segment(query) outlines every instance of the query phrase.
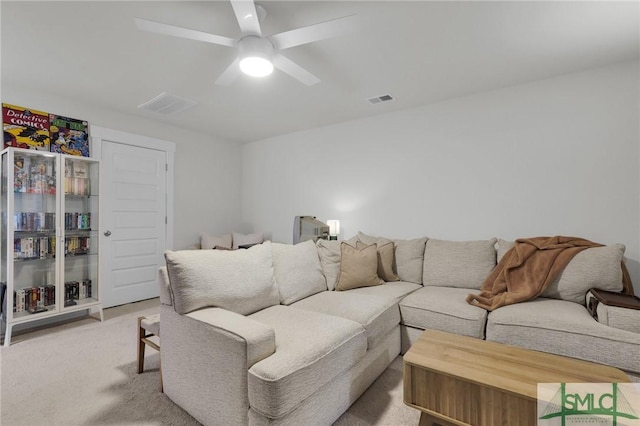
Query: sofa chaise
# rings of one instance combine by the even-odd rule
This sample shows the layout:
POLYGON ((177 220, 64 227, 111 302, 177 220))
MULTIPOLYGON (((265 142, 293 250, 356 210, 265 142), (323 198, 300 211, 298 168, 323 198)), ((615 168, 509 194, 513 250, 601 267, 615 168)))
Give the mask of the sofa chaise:
POLYGON ((602 322, 596 321, 585 308, 585 294, 594 287, 612 291, 622 291, 621 263, 625 247, 621 245, 592 248, 579 253, 539 299, 500 308, 490 313, 464 301, 467 294, 479 292, 480 285, 512 243, 494 239, 462 242, 431 239, 393 240, 360 234, 345 242, 322 240, 291 245, 267 242, 239 251, 197 250, 170 251, 165 254, 168 267, 160 269, 162 338, 161 353, 164 393, 202 424, 255 425, 327 425, 333 423, 370 385, 399 354, 404 353, 425 329, 436 329, 611 365, 630 372, 640 373, 640 311, 612 310, 600 305, 602 322))

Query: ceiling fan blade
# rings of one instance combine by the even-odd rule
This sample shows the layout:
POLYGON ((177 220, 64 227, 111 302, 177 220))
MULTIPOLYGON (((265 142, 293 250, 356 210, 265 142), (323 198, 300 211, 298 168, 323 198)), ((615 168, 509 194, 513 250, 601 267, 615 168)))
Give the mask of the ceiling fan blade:
POLYGON ((237 57, 222 74, 216 79, 215 83, 216 85, 227 86, 233 83, 240 73, 239 64, 239 60, 237 57))
POLYGON ((231 4, 237 19, 240 28, 243 35, 251 35, 262 36, 258 15, 255 4, 253 0, 231 0, 231 4))
POLYGON ((295 63, 282 55, 275 54, 272 61, 274 66, 292 77, 309 86, 315 85, 321 81, 317 77, 295 63))
POLYGON ((161 23, 140 18, 134 18, 137 26, 140 30, 156 33, 205 42, 231 47, 237 46, 237 41, 234 39, 222 36, 212 34, 196 30, 180 27, 164 23, 161 23))
POLYGON ((296 46, 330 38, 348 33, 354 31, 358 26, 358 18, 355 14, 340 18, 280 33, 269 36, 268 38, 273 44, 276 49, 281 50, 296 46))

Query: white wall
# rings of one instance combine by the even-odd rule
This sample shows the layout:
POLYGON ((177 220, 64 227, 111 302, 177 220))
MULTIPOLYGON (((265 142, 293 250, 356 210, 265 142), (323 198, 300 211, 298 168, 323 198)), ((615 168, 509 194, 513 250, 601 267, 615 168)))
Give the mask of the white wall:
POLYGON ((220 233, 243 229, 240 222, 241 190, 241 147, 237 144, 224 141, 206 135, 164 124, 154 120, 146 120, 126 114, 97 107, 86 100, 65 99, 38 91, 2 84, 2 102, 11 103, 62 115, 66 115, 87 120, 89 124, 165 140, 176 142, 174 181, 174 245, 176 249, 185 248, 200 241, 198 236, 203 232, 220 233))
POLYGON ((340 218, 344 239, 360 230, 376 235, 404 238, 421 236, 457 240, 499 237, 507 239, 544 235, 574 235, 605 243, 624 242, 636 291, 640 294, 640 148, 639 63, 631 62, 474 95, 409 110, 377 116, 254 142, 243 147, 242 219, 271 236, 274 241, 291 242, 294 215, 314 215, 323 220, 340 218))

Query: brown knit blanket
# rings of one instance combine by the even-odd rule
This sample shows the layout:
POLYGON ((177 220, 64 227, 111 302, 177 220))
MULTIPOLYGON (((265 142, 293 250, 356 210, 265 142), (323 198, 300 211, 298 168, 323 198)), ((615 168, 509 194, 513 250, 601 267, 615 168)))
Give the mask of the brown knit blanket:
POLYGON ((502 306, 533 299, 541 295, 547 287, 565 267, 576 254, 585 249, 603 245, 580 238, 559 236, 552 237, 536 237, 516 240, 514 247, 507 251, 500 261, 483 283, 479 295, 469 294, 466 299, 467 303, 492 311, 502 306))

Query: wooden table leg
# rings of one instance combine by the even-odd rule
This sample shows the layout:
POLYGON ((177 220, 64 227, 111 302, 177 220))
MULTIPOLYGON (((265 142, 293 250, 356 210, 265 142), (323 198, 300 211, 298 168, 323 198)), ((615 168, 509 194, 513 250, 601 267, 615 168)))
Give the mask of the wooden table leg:
POLYGON ((145 334, 145 330, 141 327, 141 322, 144 317, 138 317, 138 331, 137 335, 138 345, 137 357, 138 369, 138 374, 142 373, 144 368, 144 362, 145 344, 143 338, 145 334))

